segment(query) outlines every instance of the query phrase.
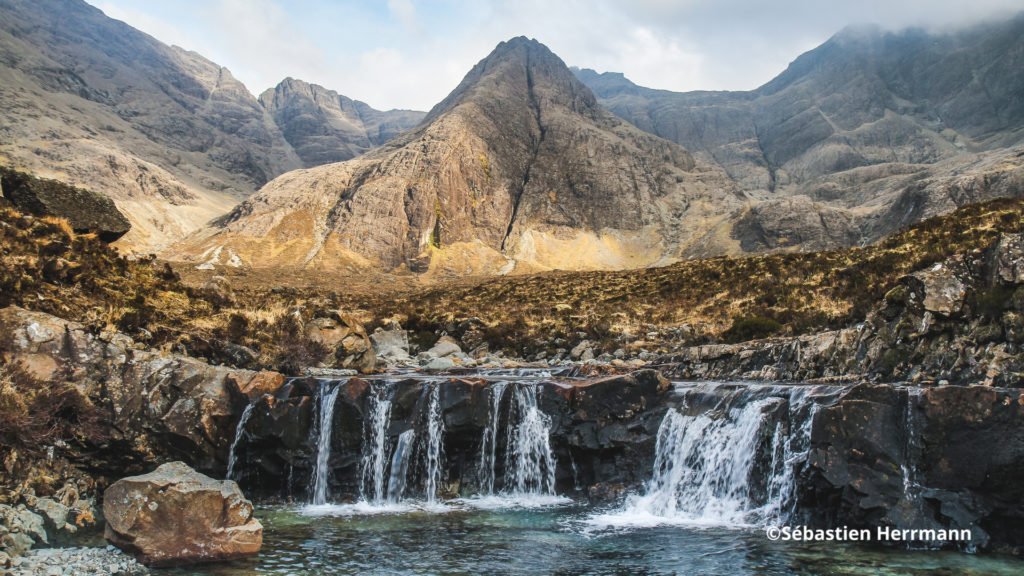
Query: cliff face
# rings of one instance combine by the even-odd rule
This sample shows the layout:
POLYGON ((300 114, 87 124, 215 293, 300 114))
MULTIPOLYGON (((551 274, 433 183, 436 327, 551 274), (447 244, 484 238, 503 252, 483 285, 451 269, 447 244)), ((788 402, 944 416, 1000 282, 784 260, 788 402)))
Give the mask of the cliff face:
POLYGON ((574 269, 635 267, 670 261, 686 253, 741 203, 727 177, 717 168, 695 161, 685 149, 636 129, 604 110, 557 56, 535 41, 517 38, 503 44, 473 68, 460 85, 427 115, 420 127, 379 150, 347 162, 293 172, 276 179, 221 220, 174 248, 171 255, 202 260, 219 249, 255 266, 285 265, 335 269, 370 265, 457 274, 490 273, 519 269, 569 268, 574 269))
MULTIPOLYGON (((1019 193, 1024 112, 1019 95, 1023 90, 1024 14, 1004 22, 986 24, 950 33, 934 34, 915 29, 892 33, 869 27, 847 28, 822 45, 798 58, 779 77, 751 92, 701 92, 677 93, 640 87, 618 74, 578 70, 576 75, 594 91, 603 105, 640 128, 679 143, 699 157, 719 163, 749 196, 775 204, 779 197, 801 196, 807 212, 824 215, 837 209, 847 211, 866 240, 876 239, 912 222, 974 202, 1019 193)), ((753 223, 749 217, 736 225, 740 237, 749 236, 747 223, 771 228, 773 218, 753 223)), ((848 244, 850 240, 836 237, 834 245, 848 244)), ((782 228, 768 236, 785 234, 782 228)))
POLYGON ((269 180, 289 170, 337 159, 322 148, 338 147, 337 154, 352 156, 380 143, 419 120, 415 112, 379 112, 359 102, 352 103, 366 129, 356 135, 341 133, 318 144, 298 140, 294 150, 291 139, 304 128, 291 122, 276 123, 281 109, 266 109, 228 70, 195 53, 166 45, 78 0, 1 0, 0 9, 0 127, 0 164, 108 194, 131 221, 132 229, 118 245, 144 252, 154 251, 181 238, 211 219, 222 215, 269 180))
POLYGON ((379 111, 360 101, 356 101, 320 86, 289 78, 260 95, 259 101, 280 128, 284 137, 293 148, 305 167, 310 167, 350 159, 386 142, 398 134, 412 128, 422 120, 424 112, 405 110, 379 111))

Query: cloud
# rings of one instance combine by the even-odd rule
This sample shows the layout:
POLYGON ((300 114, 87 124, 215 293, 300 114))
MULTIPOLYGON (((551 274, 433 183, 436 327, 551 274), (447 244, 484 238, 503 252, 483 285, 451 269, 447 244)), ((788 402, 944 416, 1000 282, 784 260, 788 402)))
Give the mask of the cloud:
POLYGON ((1001 17, 1024 8, 1020 0, 871 0, 849 1, 795 0, 513 0, 390 0, 386 3, 357 0, 189 0, 158 2, 152 0, 103 0, 96 4, 104 11, 163 40, 194 50, 232 70, 251 90, 260 91, 289 76, 320 84, 378 108, 429 108, 456 86, 466 72, 499 42, 521 34, 539 39, 569 64, 604 71, 620 71, 641 85, 676 90, 755 88, 782 71, 798 55, 824 41, 846 25, 873 22, 891 29, 917 25, 939 30, 988 17, 1001 17))

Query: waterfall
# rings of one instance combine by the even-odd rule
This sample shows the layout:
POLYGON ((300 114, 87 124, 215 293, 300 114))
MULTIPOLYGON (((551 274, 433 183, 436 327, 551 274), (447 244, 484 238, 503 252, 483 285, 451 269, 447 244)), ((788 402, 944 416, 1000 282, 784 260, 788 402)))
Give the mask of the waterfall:
POLYGON ((442 472, 441 463, 443 456, 442 438, 444 431, 439 402, 439 385, 435 383, 431 385, 428 409, 427 436, 427 463, 426 496, 427 502, 433 504, 436 500, 436 495, 441 479, 442 472))
POLYGON ((793 511, 793 491, 795 471, 807 458, 810 442, 810 428, 819 405, 813 399, 821 389, 816 387, 732 386, 708 382, 685 390, 682 407, 667 410, 657 433, 652 475, 642 494, 630 496, 620 511, 593 517, 589 523, 601 525, 645 525, 665 523, 742 526, 784 523, 793 511))
POLYGON ((412 428, 403 432, 399 437, 391 462, 391 468, 387 491, 387 501, 392 504, 401 501, 406 485, 409 462, 415 437, 415 432, 412 428))
POLYGON ((327 504, 328 489, 329 461, 330 457, 333 414, 337 395, 341 387, 336 382, 320 381, 317 396, 319 407, 319 413, 317 443, 317 459, 313 474, 313 495, 312 504, 318 505, 327 504))
POLYGON ((515 410, 517 420, 514 426, 509 425, 506 459, 506 491, 510 485, 514 493, 520 495, 554 495, 555 475, 555 460, 550 445, 550 435, 551 419, 540 410, 537 404, 537 386, 521 383, 514 388, 515 410))
POLYGON ((489 495, 494 494, 496 452, 499 426, 500 422, 500 411, 501 401, 508 382, 504 381, 499 381, 492 384, 489 390, 490 394, 490 407, 489 414, 490 418, 488 426, 484 429, 481 441, 480 461, 478 467, 478 474, 480 481, 480 488, 482 492, 489 495))
POLYGON ((236 479, 237 449, 245 433, 245 426, 249 419, 255 406, 255 402, 251 402, 245 408, 237 424, 234 438, 230 447, 227 467, 226 478, 232 480, 236 479))
POLYGON ((385 478, 389 446, 387 430, 390 422, 391 402, 389 396, 391 392, 391 387, 388 382, 381 385, 375 383, 370 396, 367 429, 367 434, 364 438, 363 447, 363 455, 361 463, 361 495, 364 500, 376 503, 382 502, 387 494, 385 490, 385 478))

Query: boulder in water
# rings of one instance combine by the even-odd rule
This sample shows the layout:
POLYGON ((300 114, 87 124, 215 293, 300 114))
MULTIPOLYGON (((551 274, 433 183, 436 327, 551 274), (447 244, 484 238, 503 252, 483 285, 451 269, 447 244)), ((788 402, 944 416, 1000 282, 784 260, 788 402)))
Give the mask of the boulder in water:
POLYGON ((253 506, 242 494, 235 482, 215 480, 193 470, 182 462, 172 462, 161 466, 149 474, 124 478, 111 485, 105 492, 103 509, 107 521, 105 536, 109 542, 134 555, 146 565, 174 565, 232 559, 257 554, 262 544, 262 525, 253 516, 253 506))

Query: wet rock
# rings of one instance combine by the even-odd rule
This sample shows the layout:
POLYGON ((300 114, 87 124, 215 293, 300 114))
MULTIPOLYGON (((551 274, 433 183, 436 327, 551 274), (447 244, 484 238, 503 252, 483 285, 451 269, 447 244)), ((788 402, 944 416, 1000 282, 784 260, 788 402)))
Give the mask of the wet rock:
POLYGON ((107 521, 105 536, 112 544, 133 555, 146 565, 172 565, 232 559, 257 554, 262 544, 262 526, 253 516, 252 504, 243 496, 234 482, 215 480, 196 472, 180 461, 161 466, 149 474, 121 479, 107 489, 104 496, 104 515, 107 521))
POLYGON ((444 358, 434 358, 428 361, 424 368, 433 371, 441 371, 450 369, 455 367, 455 362, 451 359, 446 357, 444 358))
POLYGON ((4 196, 23 212, 39 216, 53 216, 67 219, 76 232, 85 233, 95 233, 105 242, 113 242, 128 232, 131 226, 128 220, 118 209, 111 199, 98 193, 66 184, 58 181, 40 178, 12 170, 0 168, 0 180, 4 196))

